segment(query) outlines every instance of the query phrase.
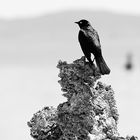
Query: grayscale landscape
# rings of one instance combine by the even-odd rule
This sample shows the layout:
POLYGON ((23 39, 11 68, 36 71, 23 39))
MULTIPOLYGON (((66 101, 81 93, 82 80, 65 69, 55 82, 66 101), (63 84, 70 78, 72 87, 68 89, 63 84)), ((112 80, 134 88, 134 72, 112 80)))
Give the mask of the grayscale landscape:
POLYGON ((12 139, 17 140, 19 139, 24 140, 31 140, 28 127, 26 123, 31 117, 33 113, 47 105, 56 106, 65 99, 60 95, 62 94, 60 86, 57 81, 59 80, 58 75, 58 70, 56 66, 59 60, 68 61, 69 63, 83 56, 78 40, 78 34, 79 28, 74 22, 82 19, 86 19, 90 21, 92 25, 98 32, 100 39, 104 56, 111 70, 111 74, 109 75, 102 76, 101 81, 109 85, 111 85, 114 90, 118 109, 120 115, 119 122, 119 131, 121 135, 133 134, 140 137, 140 118, 140 113, 139 109, 140 103, 140 58, 140 16, 136 16, 112 13, 105 11, 66 11, 50 14, 49 14, 34 18, 30 18, 7 20, 1 19, 0 22, 0 93, 1 97, 0 100, 1 104, 0 108, 1 112, 0 126, 1 132, 1 138, 8 140, 12 139), (132 53, 134 68, 127 72, 124 66, 126 62, 126 57, 128 53, 132 53))

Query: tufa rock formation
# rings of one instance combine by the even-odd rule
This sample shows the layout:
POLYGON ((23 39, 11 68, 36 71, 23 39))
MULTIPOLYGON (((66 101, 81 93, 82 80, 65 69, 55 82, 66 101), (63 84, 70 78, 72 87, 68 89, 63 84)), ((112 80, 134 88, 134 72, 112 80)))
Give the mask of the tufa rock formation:
POLYGON ((117 129, 117 125, 119 116, 117 111, 116 102, 114 98, 114 92, 111 87, 100 82, 96 81, 101 78, 101 76, 98 70, 94 65, 90 66, 88 62, 85 61, 85 57, 83 57, 75 61, 71 65, 66 62, 59 61, 57 66, 60 70, 59 76, 60 78, 59 82, 62 88, 61 88, 63 92, 63 96, 67 98, 67 101, 58 105, 57 109, 50 107, 46 107, 34 114, 32 118, 28 123, 28 125, 30 128, 30 133, 32 137, 36 140, 104 140, 119 140, 123 139, 130 140, 135 140, 138 138, 133 136, 125 138, 119 136, 117 129))

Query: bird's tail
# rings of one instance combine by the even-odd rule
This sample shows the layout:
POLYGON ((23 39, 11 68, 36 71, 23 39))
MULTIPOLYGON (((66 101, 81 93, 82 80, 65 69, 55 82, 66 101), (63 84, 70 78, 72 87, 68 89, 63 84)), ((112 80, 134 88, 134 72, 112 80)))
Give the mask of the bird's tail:
POLYGON ((95 57, 96 63, 102 75, 107 74, 111 73, 110 72, 110 70, 105 61, 102 55, 101 55, 97 57, 95 57))

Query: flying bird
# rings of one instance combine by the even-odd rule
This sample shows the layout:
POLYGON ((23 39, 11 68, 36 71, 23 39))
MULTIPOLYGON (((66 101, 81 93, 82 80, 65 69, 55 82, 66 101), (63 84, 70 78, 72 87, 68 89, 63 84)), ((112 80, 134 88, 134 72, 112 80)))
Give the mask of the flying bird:
POLYGON ((91 55, 92 53, 94 56, 94 58, 96 62, 97 66, 99 69, 102 75, 107 74, 111 73, 110 72, 110 70, 105 61, 102 55, 102 53, 100 41, 97 31, 91 26, 90 22, 84 19, 81 20, 77 22, 74 22, 79 25, 80 29, 78 37, 82 50, 85 56, 91 65, 92 65, 94 60, 92 62, 91 55))
POLYGON ((133 68, 133 67, 132 54, 130 53, 128 53, 126 57, 127 59, 127 61, 125 65, 126 70, 132 70, 133 68))

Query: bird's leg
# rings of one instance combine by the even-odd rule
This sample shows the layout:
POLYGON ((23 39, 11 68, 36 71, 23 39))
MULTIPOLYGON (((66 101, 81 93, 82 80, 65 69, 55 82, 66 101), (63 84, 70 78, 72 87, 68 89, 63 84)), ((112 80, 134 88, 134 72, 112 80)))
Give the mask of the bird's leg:
POLYGON ((95 58, 94 56, 93 63, 94 63, 95 58))
MULTIPOLYGON (((92 61, 92 59, 91 58, 87 58, 89 62, 89 67, 93 70, 93 76, 95 76, 95 67, 93 63, 94 62, 94 60, 92 61)), ((95 59, 95 58, 94 58, 95 59)))
POLYGON ((93 62, 90 57, 87 57, 88 60, 91 67, 93 64, 93 62))

